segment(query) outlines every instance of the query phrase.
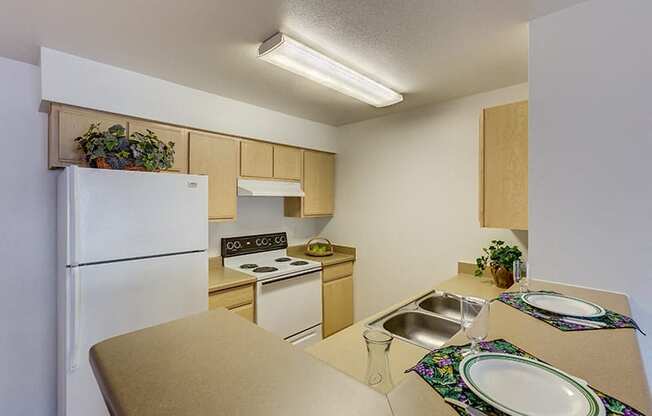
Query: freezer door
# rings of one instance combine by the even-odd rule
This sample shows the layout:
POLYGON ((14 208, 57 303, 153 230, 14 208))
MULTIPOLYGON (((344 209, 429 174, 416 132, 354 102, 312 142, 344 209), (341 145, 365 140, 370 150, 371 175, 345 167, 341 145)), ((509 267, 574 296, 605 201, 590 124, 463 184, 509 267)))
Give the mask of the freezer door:
POLYGON ((68 217, 68 264, 76 265, 173 253, 180 253, 208 249, 208 229, 207 225, 208 211, 207 176, 177 174, 122 171, 73 167, 65 168, 66 180, 60 192, 66 194, 68 209, 63 211, 68 217))
POLYGON ((59 416, 91 416, 108 414, 90 366, 88 353, 91 346, 105 339, 208 310, 208 262, 206 252, 196 253, 70 268, 63 288, 66 314, 60 317, 59 326, 60 345, 66 349, 60 356, 59 368, 61 384, 59 391, 59 416))

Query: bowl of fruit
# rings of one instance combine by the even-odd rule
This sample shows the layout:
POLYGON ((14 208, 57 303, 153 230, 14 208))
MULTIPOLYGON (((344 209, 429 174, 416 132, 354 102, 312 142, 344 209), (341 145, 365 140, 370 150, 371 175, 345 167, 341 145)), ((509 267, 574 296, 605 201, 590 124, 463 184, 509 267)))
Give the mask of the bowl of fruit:
POLYGON ((323 257, 332 255, 334 252, 332 243, 328 239, 324 238, 314 238, 309 241, 306 245, 305 253, 308 255, 318 257, 323 257))

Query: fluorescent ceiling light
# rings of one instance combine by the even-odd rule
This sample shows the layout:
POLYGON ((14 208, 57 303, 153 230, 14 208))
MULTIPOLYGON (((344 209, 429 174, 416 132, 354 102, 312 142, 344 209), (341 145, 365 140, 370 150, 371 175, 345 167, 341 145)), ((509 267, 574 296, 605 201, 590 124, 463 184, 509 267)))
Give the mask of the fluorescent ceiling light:
POLYGON ((260 45, 258 53, 259 58, 345 94, 367 103, 376 107, 385 107, 403 101, 402 95, 312 49, 282 33, 277 33, 260 45))

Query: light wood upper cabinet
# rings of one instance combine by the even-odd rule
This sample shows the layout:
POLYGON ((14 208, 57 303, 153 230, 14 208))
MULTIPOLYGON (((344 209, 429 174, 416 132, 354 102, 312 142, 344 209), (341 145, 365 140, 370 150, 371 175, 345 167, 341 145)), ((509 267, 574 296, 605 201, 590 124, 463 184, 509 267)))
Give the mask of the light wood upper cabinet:
POLYGON ((188 130, 172 126, 148 122, 142 121, 129 121, 129 135, 135 132, 139 132, 145 134, 147 129, 151 130, 157 135, 158 139, 166 143, 173 142, 175 151, 174 158, 174 164, 168 171, 183 173, 188 173, 188 130))
POLYGON ((485 227, 527 230, 528 226, 528 101, 515 103, 484 109, 481 115, 480 130, 480 174, 479 217, 481 226, 485 227))
POLYGON ((86 132, 91 124, 96 123, 101 123, 100 128, 106 129, 115 124, 121 124, 126 130, 128 127, 128 119, 122 117, 96 111, 67 106, 58 104, 52 104, 50 109, 49 120, 49 147, 48 156, 50 168, 63 167, 70 165, 84 165, 85 163, 83 159, 77 143, 74 139, 80 136, 86 132))
POLYGON ((301 149, 286 146, 274 145, 273 148, 273 177, 278 179, 301 180, 301 149))
POLYGON ((261 178, 273 178, 274 149, 272 144, 253 141, 243 140, 241 143, 241 166, 240 175, 243 176, 261 178))
POLYGON ((334 213, 334 193, 335 171, 335 155, 319 151, 303 150, 303 160, 302 185, 305 196, 301 198, 295 197, 285 197, 284 211, 286 217, 305 217, 332 216, 334 213))
POLYGON ((304 152, 304 168, 303 189, 305 193, 303 200, 303 212, 304 216, 331 215, 334 213, 334 182, 335 158, 333 154, 308 150, 304 152))
POLYGON ((348 276, 336 280, 323 283, 323 326, 322 331, 325 338, 353 324, 353 276, 348 276))
POLYGON ((189 169, 191 174, 199 174, 208 175, 209 189, 209 219, 217 220, 222 219, 235 219, 237 211, 237 184, 238 162, 238 141, 225 136, 190 131, 189 136, 189 169))

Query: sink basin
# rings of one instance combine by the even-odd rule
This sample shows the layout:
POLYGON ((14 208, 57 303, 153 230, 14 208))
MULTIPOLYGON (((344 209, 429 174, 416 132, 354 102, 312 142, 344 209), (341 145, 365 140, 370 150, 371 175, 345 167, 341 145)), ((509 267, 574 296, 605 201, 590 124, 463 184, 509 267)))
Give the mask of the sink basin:
POLYGON ((460 306, 461 308, 461 300, 457 297, 446 294, 436 294, 425 298, 418 303, 418 307, 430 312, 460 321, 461 317, 460 306))
POLYGON ((382 322, 382 328, 398 337, 428 349, 435 349, 440 347, 460 330, 460 324, 452 320, 446 318, 433 315, 415 310, 416 311, 401 311, 377 323, 382 322))

